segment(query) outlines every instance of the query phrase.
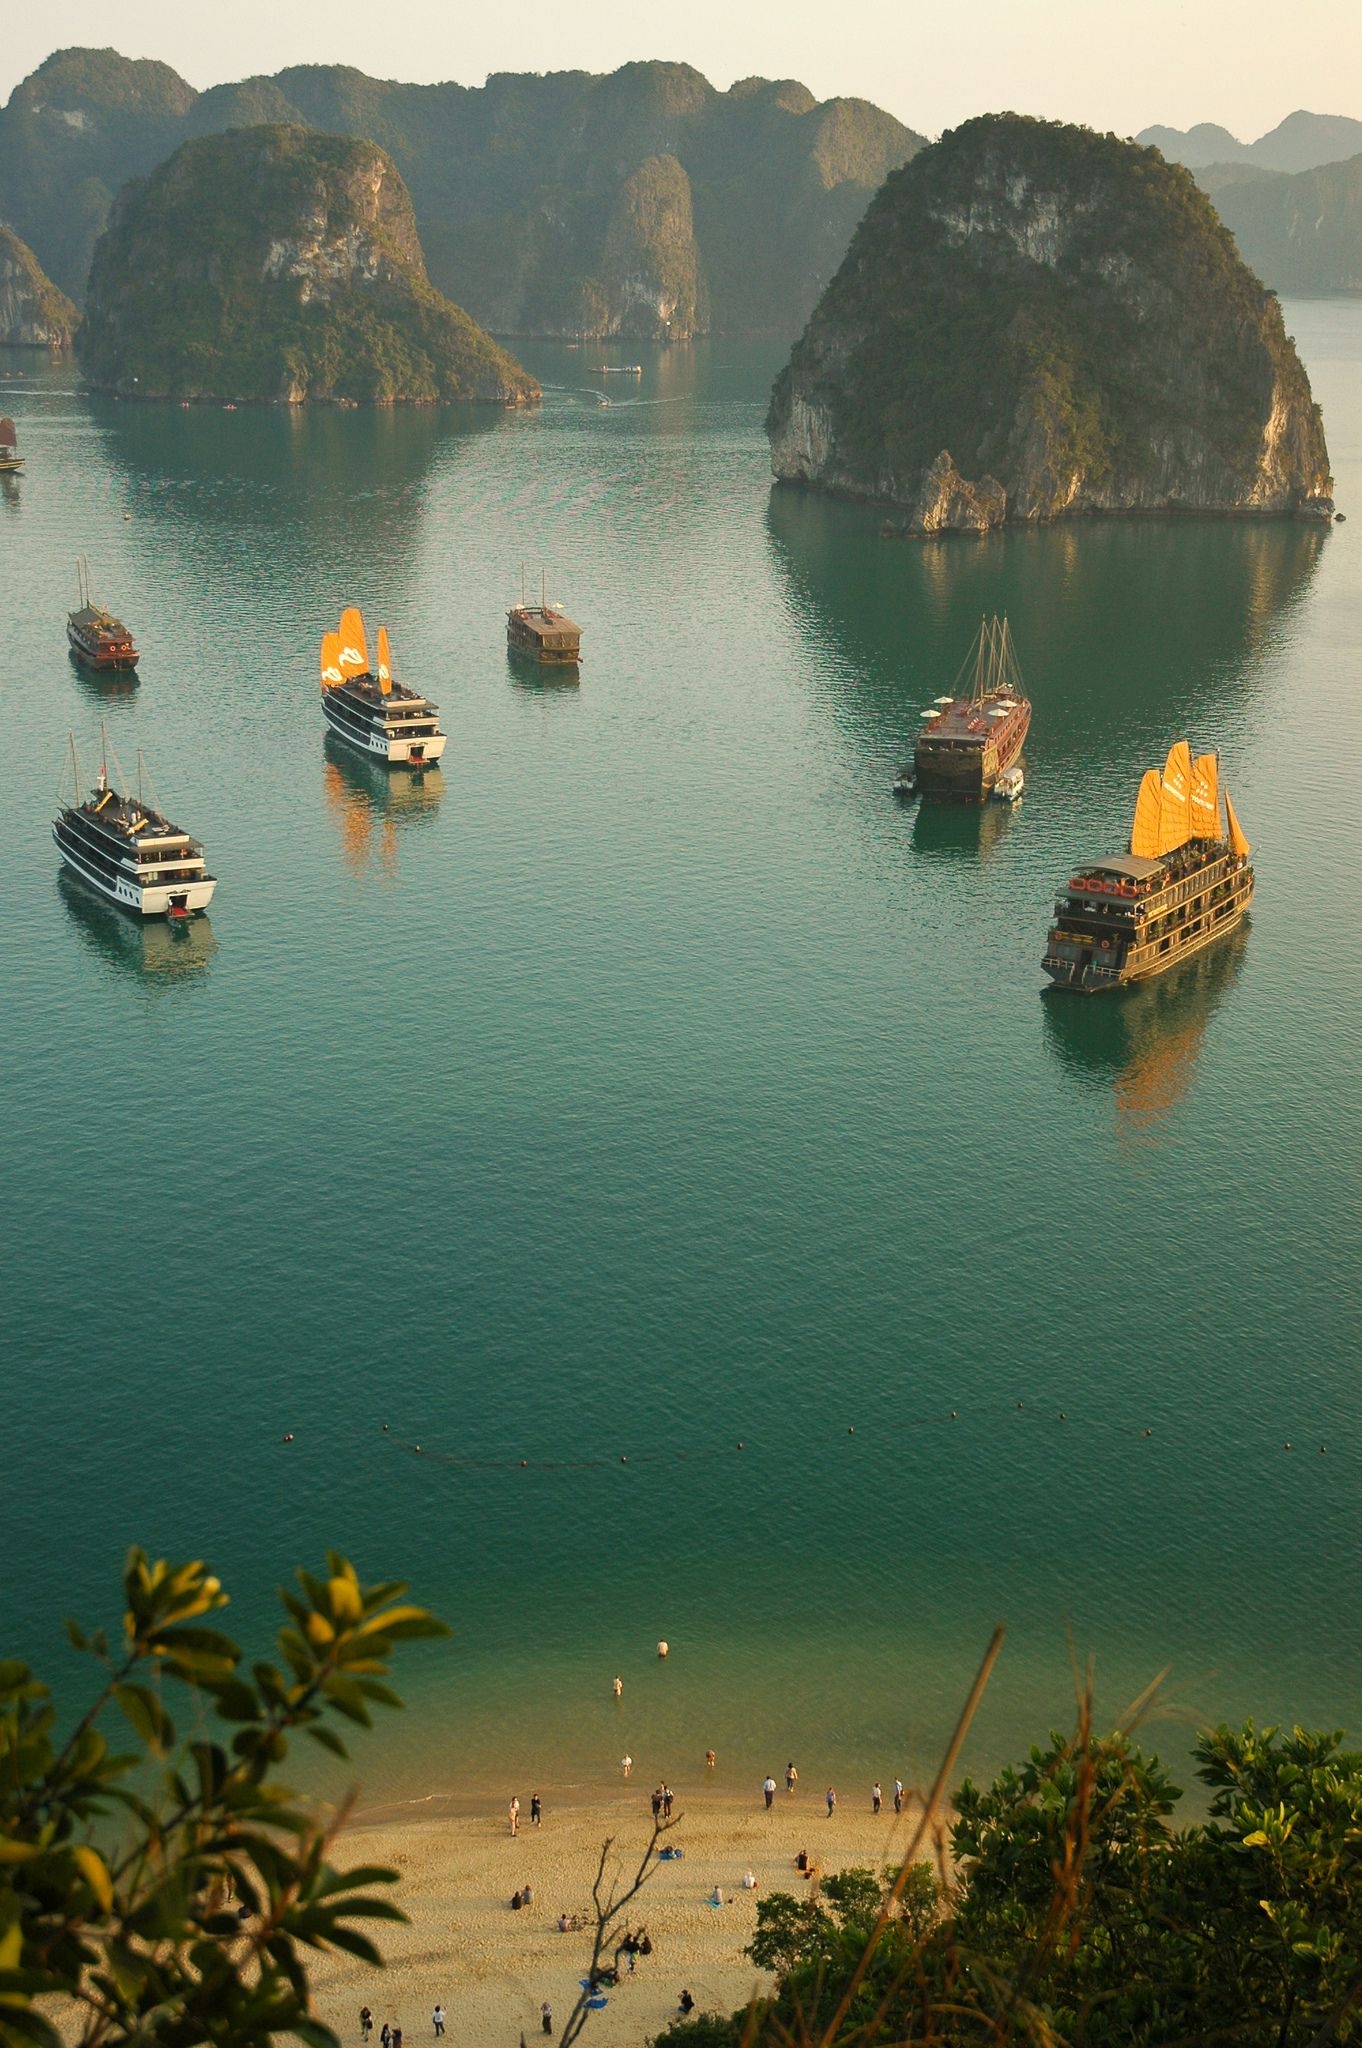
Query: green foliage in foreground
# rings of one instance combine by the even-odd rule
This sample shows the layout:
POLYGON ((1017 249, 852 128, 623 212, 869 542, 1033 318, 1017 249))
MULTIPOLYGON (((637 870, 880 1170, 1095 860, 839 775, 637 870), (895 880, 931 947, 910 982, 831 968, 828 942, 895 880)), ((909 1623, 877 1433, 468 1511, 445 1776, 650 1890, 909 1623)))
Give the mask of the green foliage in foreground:
POLYGON ((745 2013, 676 2023, 659 2041, 673 2048, 786 2048, 792 2042, 849 2048, 881 2044, 1029 2043, 1038 2048, 1182 2048, 1220 2042, 1242 2048, 1314 2048, 1362 2041, 1362 1754, 1343 1752, 1339 1735, 1257 1728, 1203 1734, 1194 1754, 1209 1799, 1206 1819, 1178 1829, 1172 1817, 1181 1796, 1155 1757, 1146 1757, 1126 1734, 1052 1742, 985 1788, 961 1787, 951 1839, 955 1875, 941 1893, 927 1864, 910 1866, 904 1886, 857 1870, 826 1880, 817 1899, 777 1894, 759 1901, 752 1960, 780 1972, 774 1994, 745 2013))
POLYGON ((335 2036, 311 2017, 305 1951, 338 1948, 376 1965, 382 1958, 360 1922, 403 1920, 400 1910, 373 1890, 397 1881, 395 1871, 369 1866, 337 1873, 327 1861, 328 1833, 310 1806, 273 1775, 297 1732, 344 1758, 336 1718, 369 1726, 372 1707, 402 1705, 385 1680, 398 1642, 447 1632, 396 1583, 364 1587, 345 1558, 329 1553, 324 1574, 298 1573, 298 1591, 280 1590, 286 1618, 278 1636, 278 1661, 244 1665, 241 1648, 207 1621, 229 1598, 203 1563, 152 1563, 136 1548, 125 1561, 123 1627, 115 1643, 67 1624, 73 1643, 104 1667, 104 1682, 68 1737, 59 1739, 50 1691, 19 1661, 0 1661, 0 2042, 24 2048, 61 2048, 54 2012, 87 2043, 254 2045, 289 2032, 316 2048, 335 2048, 335 2036), (181 1739, 164 1701, 179 1687, 194 1732, 181 1739), (122 1720, 135 1742, 116 1753, 103 1724, 122 1720))

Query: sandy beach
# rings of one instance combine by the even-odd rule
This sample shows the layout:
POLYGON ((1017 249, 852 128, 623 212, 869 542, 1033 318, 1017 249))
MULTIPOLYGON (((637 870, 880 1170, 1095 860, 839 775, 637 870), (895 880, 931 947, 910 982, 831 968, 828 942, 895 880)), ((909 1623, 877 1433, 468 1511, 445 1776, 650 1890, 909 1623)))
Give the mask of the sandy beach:
MULTIPOLYGON (((545 1788, 543 1825, 529 1825, 530 1788, 523 1789, 520 1831, 513 1839, 505 1811, 454 1812, 439 1818, 392 1811, 359 1814, 335 1845, 333 1860, 342 1867, 379 1862, 402 1872, 393 1894, 411 1925, 377 1930, 389 1964, 380 1973, 342 1956, 315 1959, 318 2013, 348 2041, 359 2041, 358 2008, 368 2003, 378 2029, 386 2020, 403 2028, 405 2048, 432 2041, 431 2013, 437 2001, 444 2004, 450 2048, 512 2048, 540 2037, 540 2006, 551 2002, 556 2038, 579 1992, 592 1936, 557 1931, 559 1913, 589 1912, 591 1885, 604 1838, 615 1836, 614 1867, 634 1871, 651 1829, 650 1785, 633 1780, 615 1795, 558 1807, 545 1788), (534 1890, 530 1908, 513 1911, 509 1899, 528 1882, 534 1890)), ((677 1787, 673 1840, 685 1850, 681 1861, 662 1864, 625 1916, 626 1924, 647 1929, 655 1948, 589 2018, 586 2038, 604 2048, 647 2041, 675 2016, 682 1986, 690 1988, 699 2009, 731 2012, 767 1980, 742 1953, 755 1928, 757 1899, 770 1890, 802 1890, 794 1859, 803 1847, 826 1871, 890 1862, 907 1846, 911 1815, 895 1816, 888 1796, 881 1816, 872 1815, 868 1786, 840 1791, 835 1817, 827 1818, 821 1783, 787 1795, 782 1782, 769 1814, 756 1784, 749 1799, 677 1787), (717 1910, 706 1903, 717 1883, 727 1903, 717 1910), (759 1883, 755 1893, 740 1888, 749 1867, 759 1883)))

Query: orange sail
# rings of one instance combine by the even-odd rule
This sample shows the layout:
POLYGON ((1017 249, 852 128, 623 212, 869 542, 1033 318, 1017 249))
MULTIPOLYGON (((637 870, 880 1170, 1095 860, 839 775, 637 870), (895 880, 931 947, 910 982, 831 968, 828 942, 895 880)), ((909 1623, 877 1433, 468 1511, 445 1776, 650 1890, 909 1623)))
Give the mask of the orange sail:
POLYGON ((381 693, 385 695, 390 693, 392 684, 391 659, 387 627, 382 625, 378 630, 375 669, 381 693))
POLYGON ((368 656, 364 623, 361 612, 356 607, 347 607, 341 614, 339 629, 339 661, 343 677, 347 680, 368 672, 368 656))
POLYGON ((1192 835, 1190 797, 1192 771, 1190 751, 1186 740, 1175 742, 1168 754, 1163 773, 1160 808, 1158 854, 1162 855, 1173 851, 1185 844, 1192 835))
POLYGON ((1243 832, 1234 810, 1228 791, 1225 791, 1225 806, 1228 831, 1228 838, 1231 851, 1236 857, 1247 858, 1251 852, 1251 846, 1243 832))
POLYGON ((322 637, 320 655, 321 686, 323 690, 336 687, 343 679, 340 663, 340 635, 335 632, 327 632, 322 637))
POLYGON ((1132 855, 1144 858, 1157 858, 1162 787, 1158 772, 1150 769, 1141 782, 1136 804, 1130 841, 1130 851, 1132 855))
POLYGON ((1218 787, 1218 758, 1213 752, 1195 758, 1192 767, 1190 804, 1191 822, 1191 837, 1198 839, 1214 840, 1220 838, 1218 787))

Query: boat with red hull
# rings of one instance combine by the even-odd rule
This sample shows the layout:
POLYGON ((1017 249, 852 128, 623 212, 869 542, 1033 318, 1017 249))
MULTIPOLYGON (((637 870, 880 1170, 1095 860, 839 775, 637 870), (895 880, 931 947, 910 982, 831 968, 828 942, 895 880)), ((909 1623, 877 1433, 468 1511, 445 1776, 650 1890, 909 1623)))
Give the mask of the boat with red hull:
POLYGON ((129 628, 91 597, 88 564, 82 559, 78 565, 79 606, 68 614, 67 635, 72 653, 84 666, 103 671, 130 671, 136 668, 139 656, 129 628))
POLYGON ((938 699, 924 715, 926 722, 918 738, 912 770, 904 770, 896 786, 929 799, 960 803, 982 803, 992 795, 1000 779, 1019 762, 1031 720, 1031 705, 1024 694, 1006 617, 984 619, 951 694, 938 699))

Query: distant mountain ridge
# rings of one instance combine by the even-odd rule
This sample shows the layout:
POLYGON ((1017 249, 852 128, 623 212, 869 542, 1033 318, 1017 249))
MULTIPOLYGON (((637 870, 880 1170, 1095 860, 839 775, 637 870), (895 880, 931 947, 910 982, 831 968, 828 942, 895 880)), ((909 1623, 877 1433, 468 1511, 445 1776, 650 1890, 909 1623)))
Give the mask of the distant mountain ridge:
POLYGON ((721 93, 687 64, 631 63, 613 73, 495 74, 480 88, 383 82, 346 66, 303 66, 197 92, 166 65, 99 50, 58 51, 18 86, 0 115, 0 217, 10 219, 57 283, 78 300, 84 293, 91 253, 120 186, 160 164, 185 140, 235 127, 282 123, 374 142, 389 153, 410 190, 431 279, 485 327, 500 332, 684 339, 702 333, 796 335, 841 259, 861 214, 886 175, 921 148, 924 140, 869 101, 818 101, 798 82, 748 78, 721 93))
POLYGON ((1208 166, 1244 162, 1277 172, 1298 173, 1362 153, 1362 119, 1297 110, 1255 141, 1246 144, 1218 124, 1201 123, 1185 131, 1159 125, 1144 129, 1135 139, 1143 145, 1157 147, 1165 157, 1195 170, 1208 166))
POLYGON ((1362 291, 1362 156, 1362 152, 1345 161, 1330 163, 1294 174, 1276 173, 1235 162, 1204 167, 1194 173, 1236 239, 1248 263, 1266 284, 1280 292, 1307 294, 1362 291))

